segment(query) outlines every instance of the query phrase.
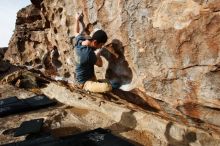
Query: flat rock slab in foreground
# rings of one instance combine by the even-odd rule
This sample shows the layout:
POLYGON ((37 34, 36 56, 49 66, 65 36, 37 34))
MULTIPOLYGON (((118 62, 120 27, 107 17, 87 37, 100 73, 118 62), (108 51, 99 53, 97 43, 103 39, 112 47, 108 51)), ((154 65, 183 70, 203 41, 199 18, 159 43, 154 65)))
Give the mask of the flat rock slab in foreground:
MULTIPOLYGON (((215 133, 213 129, 209 130, 203 130, 206 126, 211 128, 212 126, 194 122, 188 123, 188 126, 186 126, 175 123, 175 119, 181 118, 181 115, 173 115, 169 114, 169 110, 162 104, 158 104, 162 108, 159 110, 152 110, 153 107, 148 109, 148 111, 141 106, 126 101, 122 99, 113 93, 103 94, 105 95, 95 94, 87 94, 83 92, 75 90, 75 92, 72 92, 64 87, 55 83, 51 83, 45 88, 41 91, 48 96, 55 98, 59 101, 65 104, 89 111, 97 111, 92 116, 91 120, 87 119, 92 123, 95 118, 99 123, 95 123, 96 126, 110 129, 115 133, 142 145, 165 145, 169 144, 178 145, 219 145, 220 141, 219 132, 217 128, 215 133), (108 97, 112 97, 111 99, 108 97), (106 125, 102 123, 106 123, 106 125)), ((172 107, 171 109, 173 114, 172 107)))
POLYGON ((139 90, 130 92, 118 90, 111 93, 99 94, 91 93, 89 94, 84 91, 75 89, 69 91, 68 87, 61 83, 51 81, 45 87, 29 91, 6 84, 0 86, 1 99, 12 96, 16 96, 19 98, 27 98, 35 95, 32 91, 47 95, 48 97, 56 99, 60 103, 56 106, 30 112, 5 117, 0 119, 1 128, 0 126, 0 143, 3 144, 11 142, 23 140, 26 137, 21 137, 15 138, 4 133, 5 130, 16 127, 24 121, 39 118, 45 118, 45 123, 43 127, 43 131, 51 131, 54 136, 64 136, 78 133, 84 131, 101 127, 112 130, 113 134, 117 135, 128 140, 136 145, 147 145, 151 146, 158 145, 165 145, 169 144, 176 145, 192 145, 196 146, 201 145, 214 146, 218 146, 220 142, 219 130, 216 126, 191 119, 181 115, 181 112, 163 102, 152 99, 145 95, 141 95, 139 90))

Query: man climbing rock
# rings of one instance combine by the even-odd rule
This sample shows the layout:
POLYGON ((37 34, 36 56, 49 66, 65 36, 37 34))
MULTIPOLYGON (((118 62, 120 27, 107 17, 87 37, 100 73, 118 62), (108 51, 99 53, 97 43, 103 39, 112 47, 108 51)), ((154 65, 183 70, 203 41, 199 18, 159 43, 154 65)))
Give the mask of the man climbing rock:
POLYGON ((76 81, 77 87, 79 87, 87 91, 94 92, 99 92, 99 93, 103 92, 107 92, 112 90, 111 84, 108 81, 104 80, 97 80, 95 76, 94 65, 99 66, 97 67, 102 67, 103 63, 101 57, 100 58, 101 50, 102 46, 106 43, 108 38, 106 33, 102 30, 97 30, 96 33, 95 31, 91 37, 85 36, 85 35, 84 31, 80 31, 79 23, 81 22, 82 26, 84 24, 83 21, 83 13, 76 15, 75 37, 75 45, 74 49, 75 53, 76 69, 75 68, 76 76, 76 81), (96 52, 94 51, 97 50, 96 52))

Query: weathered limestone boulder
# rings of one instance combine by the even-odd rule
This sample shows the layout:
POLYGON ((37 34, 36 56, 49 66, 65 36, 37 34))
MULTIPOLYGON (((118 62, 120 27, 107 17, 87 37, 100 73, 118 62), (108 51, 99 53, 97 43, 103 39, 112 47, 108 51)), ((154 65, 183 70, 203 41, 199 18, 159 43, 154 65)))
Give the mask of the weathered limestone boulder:
POLYGON ((33 5, 27 7, 20 10, 17 15, 16 28, 15 32, 11 39, 9 46, 4 59, 21 66, 27 66, 41 71, 46 75, 52 78, 66 80, 70 82, 74 81, 74 61, 73 48, 70 39, 74 31, 74 17, 77 11, 83 11, 85 16, 85 25, 89 24, 94 28, 102 28, 108 33, 109 39, 107 43, 114 51, 118 56, 111 53, 106 50, 103 52, 104 68, 96 70, 98 78, 107 78, 116 80, 122 84, 122 90, 128 90, 137 89, 146 96, 150 97, 173 108, 171 112, 175 115, 181 114, 185 124, 190 123, 194 120, 196 128, 202 128, 198 125, 202 123, 214 130, 219 134, 220 122, 220 61, 220 4, 219 0, 212 0, 208 1, 198 0, 134 0, 121 1, 117 0, 92 0, 88 1, 66 0, 44 0, 40 1, 32 0, 33 5))
MULTIPOLYGON (((135 96, 131 92, 121 91, 103 94, 88 94, 80 90, 75 89, 74 91, 70 91, 66 85, 59 82, 52 81, 45 86, 31 91, 30 88, 20 88, 6 84, 0 86, 0 99, 12 96, 16 96, 21 99, 27 98, 35 95, 36 94, 44 94, 51 98, 58 100, 58 105, 38 110, 8 116, 0 119, 0 144, 4 144, 24 140, 26 136, 14 137, 10 130, 19 126, 24 121, 42 118, 45 120, 41 132, 49 132, 54 136, 59 137, 76 134, 80 132, 101 127, 107 129, 111 130, 113 134, 123 138, 138 146, 164 146, 168 145, 183 146, 196 146, 200 145, 209 146, 209 145, 218 146, 220 141, 219 136, 206 124, 201 123, 201 128, 191 125, 184 125, 177 122, 173 121, 176 117, 164 110, 166 108, 174 111, 174 110, 161 102, 161 110, 158 110, 152 107, 144 105, 144 107, 138 106, 123 99, 123 94, 135 100, 135 96)), ((29 73, 30 76, 34 77, 36 75, 29 73)))

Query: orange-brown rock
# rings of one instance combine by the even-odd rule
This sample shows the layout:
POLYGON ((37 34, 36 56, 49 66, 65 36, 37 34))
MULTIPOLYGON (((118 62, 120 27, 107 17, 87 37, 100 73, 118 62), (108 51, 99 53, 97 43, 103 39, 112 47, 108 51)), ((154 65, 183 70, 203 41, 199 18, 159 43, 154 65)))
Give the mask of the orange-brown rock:
MULTIPOLYGON (((100 28, 106 30, 109 36, 107 44, 112 43, 110 46, 118 56, 115 55, 105 49, 103 60, 105 60, 104 68, 95 70, 99 79, 105 77, 119 81, 122 85, 121 89, 126 90, 131 90, 135 88, 141 90, 147 97, 151 97, 169 105, 179 112, 183 114, 187 124, 192 120, 203 122, 218 129, 220 126, 219 120, 220 116, 220 31, 220 5, 219 0, 204 1, 202 0, 163 0, 134 0, 121 1, 117 0, 92 0, 88 1, 48 0, 38 1, 32 0, 33 4, 19 11, 17 15, 16 28, 4 58, 14 64, 34 68, 41 71, 46 75, 52 78, 65 80, 71 82, 74 80, 74 61, 73 48, 70 39, 74 31, 74 16, 79 11, 83 11, 85 18, 85 24, 92 24, 92 28, 100 28)), ((155 107, 160 108, 153 101, 152 103, 155 107)))

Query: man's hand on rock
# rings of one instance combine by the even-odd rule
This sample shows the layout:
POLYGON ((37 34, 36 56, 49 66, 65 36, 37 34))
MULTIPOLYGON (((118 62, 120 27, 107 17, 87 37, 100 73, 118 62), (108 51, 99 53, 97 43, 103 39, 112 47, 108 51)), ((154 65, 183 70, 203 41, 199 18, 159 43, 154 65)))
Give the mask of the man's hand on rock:
POLYGON ((83 12, 79 12, 75 15, 77 16, 75 17, 77 21, 78 21, 82 22, 83 20, 84 15, 83 12))

